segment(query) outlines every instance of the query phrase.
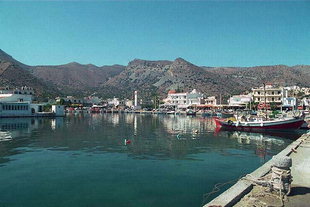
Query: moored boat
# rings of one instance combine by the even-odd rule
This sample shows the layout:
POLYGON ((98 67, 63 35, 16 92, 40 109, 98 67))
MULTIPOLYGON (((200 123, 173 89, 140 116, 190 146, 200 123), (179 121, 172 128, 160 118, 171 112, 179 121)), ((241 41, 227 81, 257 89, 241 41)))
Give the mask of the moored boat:
POLYGON ((193 116, 197 115, 195 114, 197 113, 193 110, 190 109, 186 111, 186 115, 193 116))
POLYGON ((224 120, 226 119, 215 119, 216 125, 218 127, 229 129, 245 131, 255 131, 276 130, 296 130, 300 128, 304 122, 304 118, 302 115, 301 117, 281 118, 275 119, 263 120, 262 118, 258 118, 251 120, 241 120, 243 121, 238 120, 234 121, 230 119, 224 120))

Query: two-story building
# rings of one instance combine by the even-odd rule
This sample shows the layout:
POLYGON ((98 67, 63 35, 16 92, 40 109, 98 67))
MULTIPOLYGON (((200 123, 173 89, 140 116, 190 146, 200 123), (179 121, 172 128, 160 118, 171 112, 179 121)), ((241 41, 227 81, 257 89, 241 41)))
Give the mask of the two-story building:
POLYGON ((32 103, 34 92, 35 91, 31 88, 27 87, 16 88, 14 89, 7 87, 3 88, 0 88, 0 117, 16 117, 39 116, 44 116, 48 115, 57 116, 62 116, 64 115, 63 110, 63 106, 59 106, 57 107, 53 106, 52 111, 50 114, 40 114, 38 113, 43 112, 43 108, 44 104, 36 104, 32 103))
POLYGON ((190 92, 183 92, 179 93, 174 90, 170 90, 166 99, 163 100, 165 106, 173 106, 177 108, 186 108, 190 106, 203 104, 202 103, 204 102, 203 94, 199 92, 198 93, 196 89, 194 89, 190 92))

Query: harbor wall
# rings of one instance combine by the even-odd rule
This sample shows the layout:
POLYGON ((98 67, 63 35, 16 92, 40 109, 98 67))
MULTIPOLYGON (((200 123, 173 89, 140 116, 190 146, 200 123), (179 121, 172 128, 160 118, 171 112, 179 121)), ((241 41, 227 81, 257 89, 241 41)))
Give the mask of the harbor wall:
MULTIPOLYGON (((239 181, 230 188, 208 203, 203 206, 204 207, 210 207, 214 206, 221 207, 228 207, 232 206, 237 203, 240 199, 252 190, 253 186, 251 182, 249 181, 240 179, 239 181)), ((299 147, 302 142, 305 138, 310 136, 309 132, 302 136, 286 147, 286 148, 276 155, 270 160, 260 167, 251 173, 250 174, 255 177, 259 178, 265 175, 269 172, 271 168, 273 163, 273 159, 275 159, 275 157, 279 157, 288 156, 299 147)))

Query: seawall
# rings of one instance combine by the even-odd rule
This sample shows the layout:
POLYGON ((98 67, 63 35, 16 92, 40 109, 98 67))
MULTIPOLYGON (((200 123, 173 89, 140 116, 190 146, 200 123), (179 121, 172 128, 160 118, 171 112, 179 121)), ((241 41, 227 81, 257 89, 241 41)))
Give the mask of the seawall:
MULTIPOLYGON (((230 188, 208 203, 203 206, 204 207, 210 207, 214 206, 219 207, 227 207, 235 205, 238 201, 252 190, 253 186, 253 184, 249 181, 242 179, 235 184, 230 188)), ((284 156, 290 156, 292 152, 297 152, 298 154, 298 149, 301 144, 307 139, 310 140, 310 133, 306 133, 289 145, 286 148, 276 155, 281 157, 284 156)), ((249 173, 253 176, 258 178, 263 176, 267 174, 270 170, 273 163, 273 158, 267 162, 263 165, 251 173, 249 173)), ((293 163, 292 169, 293 168, 297 166, 294 163, 298 162, 298 157, 293 160, 293 163)), ((310 149, 307 152, 309 155, 310 158, 310 149)), ((310 189, 310 186, 306 186, 309 187, 310 189)))

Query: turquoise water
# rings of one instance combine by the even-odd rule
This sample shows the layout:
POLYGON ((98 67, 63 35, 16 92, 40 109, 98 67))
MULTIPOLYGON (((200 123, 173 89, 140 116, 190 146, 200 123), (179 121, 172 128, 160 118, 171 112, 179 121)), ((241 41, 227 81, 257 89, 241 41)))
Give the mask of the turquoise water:
POLYGON ((0 119, 0 206, 21 207, 83 207, 104 206, 149 207, 200 206, 220 193, 214 194, 205 201, 202 196, 211 190, 216 183, 229 181, 254 170, 288 145, 292 140, 276 136, 292 137, 292 135, 280 134, 274 135, 252 134, 235 132, 215 131, 213 120, 185 116, 122 114, 84 115, 79 114, 55 119, 0 119), (125 145, 125 139, 130 139, 132 143, 125 145))

